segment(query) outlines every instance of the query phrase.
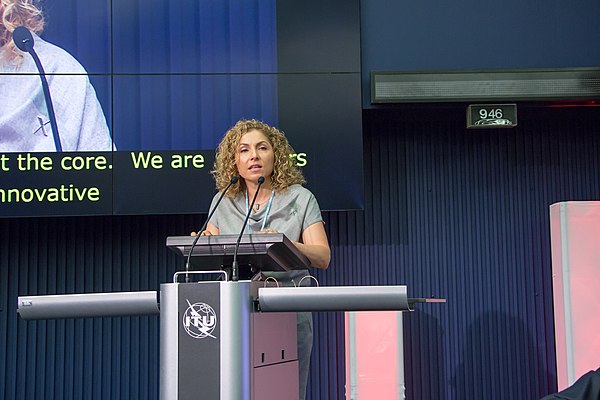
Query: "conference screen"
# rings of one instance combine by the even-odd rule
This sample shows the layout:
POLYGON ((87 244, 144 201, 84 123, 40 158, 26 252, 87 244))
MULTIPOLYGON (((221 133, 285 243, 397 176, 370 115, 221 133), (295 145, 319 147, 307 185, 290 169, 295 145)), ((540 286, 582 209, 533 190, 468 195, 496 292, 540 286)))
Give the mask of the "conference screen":
POLYGON ((56 120, 56 130, 48 112, 39 73, 32 54, 20 53, 5 42, 0 53, 0 216, 24 216, 162 214, 206 212, 215 190, 212 174, 214 150, 225 132, 240 119, 258 119, 283 130, 295 151, 290 156, 302 169, 309 187, 325 210, 355 209, 363 207, 362 136, 360 75, 360 22, 358 1, 336 0, 307 1, 275 0, 248 1, 176 0, 113 1, 47 0, 34 4, 44 15, 43 31, 39 31, 39 17, 16 20, 32 32, 33 48, 44 70, 56 120), (57 139, 63 150, 57 152, 57 139))

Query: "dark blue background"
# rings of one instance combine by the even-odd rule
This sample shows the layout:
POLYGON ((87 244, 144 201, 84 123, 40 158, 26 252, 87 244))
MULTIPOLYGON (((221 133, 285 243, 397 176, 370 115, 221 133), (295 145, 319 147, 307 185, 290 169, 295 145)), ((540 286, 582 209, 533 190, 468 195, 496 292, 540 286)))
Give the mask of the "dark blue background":
POLYGON ((597 20, 600 15, 600 2, 593 0, 567 2, 559 0, 537 1, 508 0, 500 1, 461 0, 457 2, 377 0, 361 0, 361 50, 363 89, 363 107, 370 107, 369 81, 371 72, 385 70, 400 71, 531 68, 591 67, 600 65, 600 53, 597 49, 600 42, 600 25, 597 20))
POLYGON ((277 104, 276 77, 272 74, 277 72, 277 41, 275 1, 216 1, 179 0, 167 2, 157 0, 119 2, 99 1, 83 7, 79 1, 44 1, 44 11, 47 17, 46 39, 64 48, 76 57, 90 74, 111 129, 118 150, 191 150, 214 149, 225 131, 240 118, 256 118, 277 126, 277 104), (112 81, 101 75, 114 76, 112 81))

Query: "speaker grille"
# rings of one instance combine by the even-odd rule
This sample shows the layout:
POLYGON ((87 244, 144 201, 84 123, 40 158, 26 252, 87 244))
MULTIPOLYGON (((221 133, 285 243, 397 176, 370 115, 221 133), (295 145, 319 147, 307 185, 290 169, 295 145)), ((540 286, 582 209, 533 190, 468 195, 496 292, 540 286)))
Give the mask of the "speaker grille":
POLYGON ((600 98, 600 68, 580 69, 518 70, 423 72, 371 72, 371 103, 437 102, 452 101, 557 100, 575 100, 600 98))

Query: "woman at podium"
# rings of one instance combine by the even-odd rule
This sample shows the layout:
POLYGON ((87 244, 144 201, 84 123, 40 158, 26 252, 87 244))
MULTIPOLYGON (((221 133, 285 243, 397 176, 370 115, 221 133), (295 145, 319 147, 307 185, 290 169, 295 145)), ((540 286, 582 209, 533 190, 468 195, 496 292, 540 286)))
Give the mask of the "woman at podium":
MULTIPOLYGON (((320 209, 316 199, 310 191, 301 185, 306 182, 299 168, 290 157, 294 152, 282 131, 256 120, 241 120, 226 132, 217 149, 213 174, 219 193, 226 189, 234 176, 239 176, 238 181, 229 188, 224 198, 211 219, 202 235, 239 234, 247 214, 249 218, 244 230, 247 234, 268 233, 284 233, 310 261, 313 267, 326 269, 330 261, 330 249, 320 209), (256 199, 251 209, 252 200, 256 194, 256 199), (259 184, 260 177, 264 177, 264 182, 259 184)), ((311 313, 298 313, 298 345, 300 400, 305 397, 313 335, 312 317, 311 313)), ((308 270, 295 270, 290 272, 263 272, 267 276, 272 276, 282 285, 298 285, 301 279, 308 275, 308 270)), ((219 194, 213 200, 210 210, 216 205, 219 194)), ((306 278, 303 283, 310 284, 306 278)))

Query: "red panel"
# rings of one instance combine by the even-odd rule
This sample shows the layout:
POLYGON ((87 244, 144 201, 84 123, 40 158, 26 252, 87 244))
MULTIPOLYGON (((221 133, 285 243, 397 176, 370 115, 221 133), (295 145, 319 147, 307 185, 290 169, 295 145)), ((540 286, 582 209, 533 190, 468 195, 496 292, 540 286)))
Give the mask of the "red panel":
POLYGON ((559 381, 559 390, 571 384, 566 378, 569 328, 572 336, 574 368, 574 380, 591 370, 597 369, 600 364, 600 233, 600 202, 567 202, 553 205, 551 209, 552 227, 552 246, 554 282, 558 377, 559 381), (565 302, 563 294, 570 292, 570 301, 565 302), (567 324, 570 316, 571 327, 567 324), (562 204, 563 219, 560 214, 562 204))
MULTIPOLYGON (((399 363, 404 362, 398 359, 398 348, 401 344, 401 332, 398 332, 398 318, 402 315, 394 311, 389 312, 355 312, 355 343, 357 363, 356 381, 358 399, 398 399, 398 377, 399 363)), ((349 343, 348 322, 346 328, 346 356, 349 361, 348 347, 349 343)), ((349 372, 347 367, 347 388, 351 384, 349 372)))

